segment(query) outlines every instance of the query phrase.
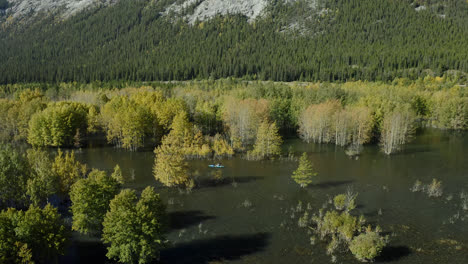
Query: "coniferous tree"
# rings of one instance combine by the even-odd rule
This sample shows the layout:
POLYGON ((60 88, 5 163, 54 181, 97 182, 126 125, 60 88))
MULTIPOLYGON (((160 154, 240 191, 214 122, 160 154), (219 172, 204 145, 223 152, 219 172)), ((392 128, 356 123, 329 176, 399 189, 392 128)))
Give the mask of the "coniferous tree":
POLYGON ((181 147, 177 146, 177 144, 169 143, 168 142, 173 140, 173 134, 169 134, 163 141, 162 145, 155 149, 155 163, 153 171, 154 177, 166 186, 170 187, 177 186, 189 186, 191 181, 188 171, 188 167, 187 163, 185 159, 185 154, 181 147))
POLYGON ((314 170, 312 163, 310 162, 308 158, 307 153, 304 152, 301 157, 299 161, 299 165, 298 168, 294 171, 292 177, 295 181, 297 183, 302 187, 306 187, 312 183, 313 183, 313 178, 318 175, 317 174, 314 170))
POLYGON ((66 196, 69 192, 72 185, 77 181, 85 177, 87 170, 87 165, 83 164, 76 160, 74 151, 64 153, 59 149, 58 153, 52 165, 52 169, 51 173, 56 174, 59 180, 60 189, 60 193, 66 196))
POLYGON ((266 120, 264 120, 260 125, 257 132, 256 140, 253 151, 252 149, 251 155, 259 159, 271 158, 271 157, 281 155, 281 148, 282 140, 275 122, 271 123, 266 120))

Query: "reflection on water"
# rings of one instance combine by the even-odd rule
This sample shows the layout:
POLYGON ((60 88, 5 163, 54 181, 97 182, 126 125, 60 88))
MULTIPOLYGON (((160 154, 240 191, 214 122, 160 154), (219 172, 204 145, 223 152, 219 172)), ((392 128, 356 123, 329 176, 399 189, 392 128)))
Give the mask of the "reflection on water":
MULTIPOLYGON (((133 153, 103 145, 82 150, 77 157, 92 167, 111 171, 119 163, 124 172, 135 177, 135 181, 127 186, 141 190, 148 185, 156 186, 168 204, 171 222, 168 238, 173 245, 161 253, 161 263, 330 263, 330 257, 326 255, 325 245, 319 241, 312 245, 307 230, 298 227, 299 214, 294 211, 299 201, 316 211, 325 206, 330 197, 343 192, 350 186, 359 193, 357 212, 365 215, 368 221, 374 225, 380 225, 390 236, 391 242, 377 262, 401 263, 468 263, 468 212, 461 207, 460 193, 463 189, 468 193, 468 158, 465 152, 468 148, 468 134, 428 130, 421 134, 399 154, 388 157, 380 153, 377 146, 366 146, 362 155, 357 159, 347 158, 343 149, 330 145, 306 144, 298 140, 287 140, 284 149, 292 146, 297 155, 305 151, 313 162, 318 173, 315 184, 305 189, 301 188, 290 179, 291 173, 298 166, 296 162, 283 160, 258 162, 236 158, 222 161, 226 167, 218 172, 208 168, 209 161, 190 161, 191 169, 197 179, 198 187, 189 194, 175 189, 163 188, 155 182, 152 173, 154 153, 150 150, 133 153), (417 179, 428 184, 435 177, 443 182, 443 197, 430 199, 426 194, 409 190, 417 179)), ((105 248, 95 239, 79 236, 70 248, 68 256, 61 259, 62 263, 105 263, 105 248)), ((337 263, 359 263, 349 254, 340 254, 337 263)))

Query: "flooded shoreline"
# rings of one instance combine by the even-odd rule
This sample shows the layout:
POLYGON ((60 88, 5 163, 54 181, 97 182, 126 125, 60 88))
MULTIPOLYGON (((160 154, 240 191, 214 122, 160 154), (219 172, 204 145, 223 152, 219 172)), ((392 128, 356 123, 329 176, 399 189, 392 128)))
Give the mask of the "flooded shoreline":
MULTIPOLYGON (((311 246, 311 234, 298 226, 299 213, 295 213, 299 202, 313 213, 324 207, 332 207, 328 200, 350 187, 358 193, 356 214, 363 214, 371 225, 379 225, 390 238, 390 244, 376 262, 409 263, 467 263, 468 240, 466 236, 468 212, 461 207, 460 195, 463 190, 468 190, 468 163, 463 151, 468 147, 468 138, 466 134, 437 130, 427 130, 421 134, 399 154, 386 156, 374 145, 366 146, 360 158, 348 158, 343 149, 332 145, 306 144, 296 139, 285 140, 284 149, 292 147, 296 157, 306 151, 319 174, 309 188, 301 189, 291 178, 292 171, 296 169, 298 162, 287 160, 263 161, 249 161, 237 158, 222 161, 224 169, 208 169, 209 160, 190 160, 190 170, 194 175, 199 186, 189 193, 175 189, 169 189, 158 185, 151 174, 155 155, 150 151, 130 152, 119 150, 109 146, 91 147, 77 153, 77 158, 95 168, 110 170, 118 163, 124 172, 135 176, 135 180, 127 186, 139 190, 149 185, 155 186, 167 203, 171 226, 167 236, 172 245, 161 253, 161 263, 331 263, 330 256, 326 255, 325 244, 318 240, 311 246), (412 192, 410 189, 415 181, 429 182, 434 178, 442 180, 443 196, 432 198, 421 192, 412 192), (214 177, 215 171, 221 171, 221 176, 214 177)), ((105 249, 98 240, 77 236, 62 263, 105 262, 105 249)), ((337 254, 337 263, 358 263, 350 253, 337 254)))

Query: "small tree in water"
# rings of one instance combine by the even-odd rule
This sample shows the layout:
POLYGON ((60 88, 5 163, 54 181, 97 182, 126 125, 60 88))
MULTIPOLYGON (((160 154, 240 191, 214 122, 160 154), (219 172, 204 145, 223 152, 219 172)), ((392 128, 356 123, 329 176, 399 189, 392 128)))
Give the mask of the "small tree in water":
POLYGON ((263 159, 270 158, 274 156, 277 156, 281 154, 281 148, 282 140, 275 122, 271 123, 265 120, 260 124, 258 130, 256 140, 254 147, 250 154, 256 159, 263 159))
POLYGON ((312 178, 318 175, 317 174, 313 169, 313 165, 308 158, 307 154, 304 152, 301 157, 299 161, 299 165, 297 169, 293 172, 292 178, 302 187, 306 187, 312 183, 312 178))
POLYGON ((365 262, 370 261, 379 256, 383 249, 387 243, 386 238, 381 236, 377 232, 371 231, 359 235, 354 238, 350 243, 349 248, 354 256, 359 260, 365 262))

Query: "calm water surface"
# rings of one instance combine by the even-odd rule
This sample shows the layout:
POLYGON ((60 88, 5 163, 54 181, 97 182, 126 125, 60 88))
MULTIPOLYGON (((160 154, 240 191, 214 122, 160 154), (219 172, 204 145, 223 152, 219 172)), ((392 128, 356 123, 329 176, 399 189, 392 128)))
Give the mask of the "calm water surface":
MULTIPOLYGON (((318 173, 315 184, 305 189, 300 188, 290 177, 297 166, 295 161, 253 162, 237 158, 221 161, 227 168, 220 170, 207 168, 212 161, 190 161, 191 168, 200 186, 188 194, 175 189, 164 188, 157 184, 152 175, 154 156, 151 150, 131 153, 108 146, 96 144, 76 154, 78 158, 92 167, 111 171, 118 163, 126 174, 134 176, 135 181, 127 186, 140 190, 149 185, 156 186, 167 203, 172 223, 168 238, 173 245, 161 253, 161 263, 265 263, 330 263, 330 257, 326 255, 326 245, 318 240, 311 246, 308 230, 297 227, 298 218, 303 214, 293 213, 300 200, 306 209, 308 203, 315 213, 333 196, 345 192, 350 185, 358 194, 356 214, 364 214, 369 223, 381 226, 390 236, 390 244, 378 262, 399 263, 468 263, 468 212, 461 209, 460 194, 464 189, 468 194, 468 134, 453 133, 434 130, 428 130, 419 135, 403 152, 389 157, 382 154, 376 146, 366 146, 359 159, 352 159, 346 156, 343 150, 332 145, 306 144, 298 140, 286 140, 284 148, 292 146, 297 156, 306 151, 314 163, 318 173), (441 198, 430 198, 424 193, 414 193, 409 190, 417 179, 429 184, 433 177, 443 181, 444 193, 441 198), (216 181, 213 177, 216 172, 224 180, 216 181)), ((106 263, 105 248, 95 239, 74 234, 75 239, 62 263, 106 263)), ((359 263, 348 253, 337 254, 337 263, 359 263)))

